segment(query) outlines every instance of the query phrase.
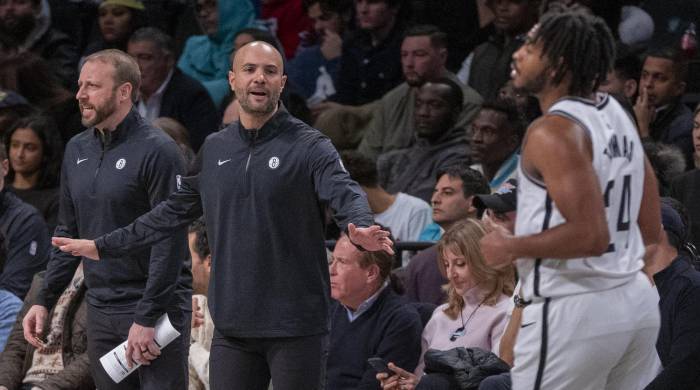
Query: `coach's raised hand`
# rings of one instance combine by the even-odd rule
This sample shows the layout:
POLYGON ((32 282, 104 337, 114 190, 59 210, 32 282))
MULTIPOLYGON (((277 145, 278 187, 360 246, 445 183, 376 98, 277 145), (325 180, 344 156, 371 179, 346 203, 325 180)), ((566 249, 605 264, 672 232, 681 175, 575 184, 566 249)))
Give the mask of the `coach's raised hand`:
POLYGON ((52 237, 52 245, 64 252, 72 254, 74 256, 81 256, 93 260, 99 260, 99 254, 96 246, 94 240, 78 239, 74 239, 63 237, 52 237))

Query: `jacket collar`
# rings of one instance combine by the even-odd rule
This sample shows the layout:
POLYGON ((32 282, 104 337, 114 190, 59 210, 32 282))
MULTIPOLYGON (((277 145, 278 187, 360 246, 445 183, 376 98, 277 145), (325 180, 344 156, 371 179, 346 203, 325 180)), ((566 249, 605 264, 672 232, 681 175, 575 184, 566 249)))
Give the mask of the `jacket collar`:
POLYGON ((260 143, 275 137, 286 129, 285 128, 284 123, 289 120, 290 115, 282 103, 280 102, 277 110, 273 116, 259 129, 248 129, 244 128, 240 121, 236 122, 241 138, 247 142, 254 143, 260 143))
POLYGON ((108 148, 112 145, 124 139, 135 125, 142 120, 136 109, 134 105, 122 122, 112 131, 103 131, 94 127, 92 128, 93 136, 100 142, 104 149, 108 148))

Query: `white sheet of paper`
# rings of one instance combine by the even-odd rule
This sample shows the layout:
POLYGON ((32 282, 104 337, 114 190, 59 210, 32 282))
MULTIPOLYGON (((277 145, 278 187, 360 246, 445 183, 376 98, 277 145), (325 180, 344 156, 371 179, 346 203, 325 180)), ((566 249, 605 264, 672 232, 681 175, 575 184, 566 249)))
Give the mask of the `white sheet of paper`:
MULTIPOLYGON (((142 365, 136 364, 129 369, 126 357, 127 341, 125 341, 100 358, 100 362, 108 374, 115 383, 119 383, 126 377, 142 365)), ((164 313, 158 320, 155 326, 155 342, 159 345, 161 349, 165 348, 168 344, 180 336, 180 333, 174 328, 169 320, 167 313, 164 313)))

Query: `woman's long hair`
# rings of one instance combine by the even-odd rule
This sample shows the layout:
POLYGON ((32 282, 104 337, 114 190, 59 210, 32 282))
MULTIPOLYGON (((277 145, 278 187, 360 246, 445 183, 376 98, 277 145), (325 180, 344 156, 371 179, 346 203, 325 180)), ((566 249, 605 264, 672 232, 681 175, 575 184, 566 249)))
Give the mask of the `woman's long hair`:
MULTIPOLYGON (((482 223, 475 219, 470 218, 457 223, 444 234, 438 243, 437 249, 438 253, 437 259, 439 268, 442 275, 447 277, 444 256, 447 249, 453 253, 463 255, 475 284, 484 292, 483 303, 490 306, 495 305, 501 295, 512 295, 514 286, 514 276, 513 265, 500 269, 490 268, 485 262, 480 247, 480 239, 487 233, 482 223)), ((448 307, 444 310, 446 315, 454 320, 458 317, 465 304, 463 297, 459 294, 450 281, 446 286, 448 307)))

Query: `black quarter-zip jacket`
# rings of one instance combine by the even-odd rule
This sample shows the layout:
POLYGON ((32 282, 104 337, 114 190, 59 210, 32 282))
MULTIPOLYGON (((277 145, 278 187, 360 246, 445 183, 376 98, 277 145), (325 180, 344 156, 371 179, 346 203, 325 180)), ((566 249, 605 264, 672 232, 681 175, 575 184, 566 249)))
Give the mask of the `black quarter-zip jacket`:
POLYGON ((50 245, 48 231, 42 216, 34 207, 22 201, 14 194, 5 188, 0 191, 0 289, 7 290, 23 300, 31 285, 33 275, 45 268, 49 257, 50 245))
MULTIPOLYGON (((176 188, 178 177, 186 171, 184 159, 174 141, 160 130, 152 127, 133 108, 115 130, 101 134, 97 129, 91 128, 75 136, 67 145, 62 167, 59 222, 54 235, 75 238, 92 239, 128 224, 168 197, 176 188)), ((191 276, 185 228, 172 230, 167 238, 152 247, 130 252, 119 256, 101 256, 99 261, 83 259, 88 303, 108 313, 134 313, 134 321, 144 326, 153 326, 159 317, 168 310, 190 310, 191 276)), ((72 277, 81 259, 54 249, 45 276, 45 285, 39 297, 39 303, 47 307, 52 307, 72 277)))
POLYGON ((170 229, 188 224, 204 212, 213 259, 208 301, 216 329, 226 337, 290 337, 320 334, 328 331, 328 314, 330 296, 328 267, 324 244, 323 204, 330 204, 340 228, 344 228, 351 222, 359 226, 369 226, 374 222, 366 198, 358 184, 350 179, 329 139, 292 116, 281 106, 271 119, 258 130, 245 130, 238 121, 207 138, 200 151, 192 175, 183 178, 180 190, 133 224, 95 240, 100 254, 113 255, 156 242, 169 234, 170 229))

